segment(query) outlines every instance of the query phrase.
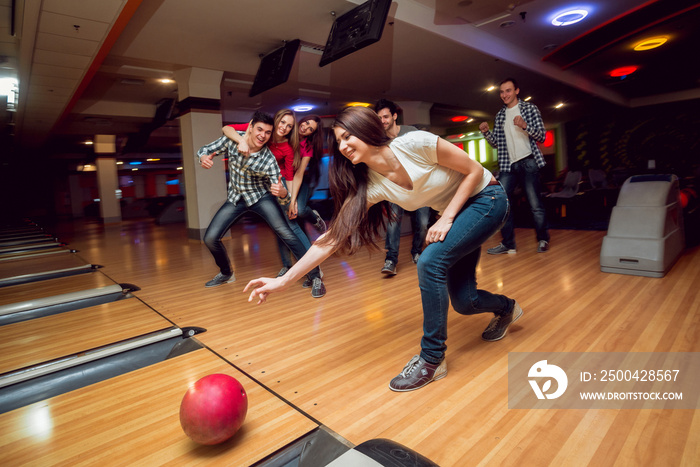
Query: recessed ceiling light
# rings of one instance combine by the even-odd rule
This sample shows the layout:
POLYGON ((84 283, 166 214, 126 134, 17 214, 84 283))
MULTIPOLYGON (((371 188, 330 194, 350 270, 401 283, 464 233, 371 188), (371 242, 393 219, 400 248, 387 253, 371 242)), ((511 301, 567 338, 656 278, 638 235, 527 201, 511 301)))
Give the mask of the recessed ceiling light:
POLYGON ((352 107, 370 107, 371 105, 370 103, 356 102, 351 102, 347 104, 347 106, 352 107))
POLYGON ((291 108, 296 112, 307 112, 313 109, 315 107, 311 105, 298 105, 291 108))
POLYGON ((165 79, 160 79, 159 81, 164 84, 170 84, 176 82, 172 79, 164 78, 165 79))
POLYGON ((554 107, 558 109, 564 106, 564 104, 565 103, 561 102, 559 103, 554 107))
POLYGON ((658 36, 660 37, 655 37, 647 39, 638 43, 634 47, 634 51, 641 51, 653 49, 662 45, 667 42, 668 38, 664 36, 658 36))
POLYGON ((573 10, 566 11, 555 16, 555 18, 550 22, 555 26, 566 26, 574 24, 579 22, 584 19, 588 15, 588 11, 581 9, 575 9, 573 10))
POLYGON ((488 93, 489 92, 494 90, 495 89, 497 88, 495 86, 491 86, 487 88, 488 93))

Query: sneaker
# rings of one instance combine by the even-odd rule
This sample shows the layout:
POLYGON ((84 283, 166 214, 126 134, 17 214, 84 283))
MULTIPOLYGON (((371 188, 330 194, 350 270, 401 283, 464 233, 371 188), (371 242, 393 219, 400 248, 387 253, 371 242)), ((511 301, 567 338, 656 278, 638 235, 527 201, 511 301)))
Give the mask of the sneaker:
POLYGON ((538 242, 538 246, 537 251, 538 253, 542 253, 548 251, 549 249, 549 242, 547 241, 542 240, 538 242))
POLYGON ((496 341, 505 337, 509 326, 520 318, 523 314, 523 310, 517 302, 514 302, 512 310, 505 315, 498 315, 493 318, 485 330, 482 334, 482 339, 488 341, 496 341))
POLYGON ((287 267, 283 267, 278 273, 277 277, 281 277, 288 272, 289 268, 287 267))
POLYGON ((381 271, 381 273, 389 275, 396 275, 397 273, 396 265, 393 261, 389 260, 386 260, 383 267, 381 271))
POLYGON ((219 273, 211 280, 205 283, 205 287, 209 288, 214 287, 235 281, 235 277, 233 273, 230 275, 226 275, 219 273))
POLYGON ((445 377, 447 373, 447 368, 445 358, 440 364, 433 364, 426 362, 420 355, 415 355, 407 364, 399 375, 391 380, 389 386, 392 391, 402 392, 416 390, 426 385, 431 382, 445 377))
POLYGON ((316 278, 312 280, 311 295, 315 298, 319 298, 323 297, 326 293, 326 289, 323 283, 321 278, 316 278))
POLYGON ((501 243, 498 246, 491 248, 487 250, 488 254, 494 254, 492 255, 508 253, 509 254, 513 254, 517 253, 515 248, 511 249, 508 248, 501 243))
MULTIPOLYGON (((312 279, 310 278, 308 274, 307 274, 303 283, 302 282, 302 287, 305 288, 311 288, 313 283, 312 279)), ((323 278, 324 274, 320 267, 319 266, 320 277, 323 278)))
POLYGON ((420 253, 417 253, 412 256, 412 260, 414 264, 418 264, 417 263, 420 257, 420 253))
POLYGON ((327 226, 325 222, 318 212, 316 210, 312 210, 313 213, 316 218, 316 221, 314 225, 315 229, 321 233, 325 233, 327 229, 327 226))

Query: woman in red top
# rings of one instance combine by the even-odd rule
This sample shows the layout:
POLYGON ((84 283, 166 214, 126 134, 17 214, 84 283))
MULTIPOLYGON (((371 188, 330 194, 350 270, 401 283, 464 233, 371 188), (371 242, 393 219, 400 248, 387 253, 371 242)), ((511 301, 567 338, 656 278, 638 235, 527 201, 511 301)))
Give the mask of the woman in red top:
POLYGON ((294 182, 290 191, 291 195, 291 202, 289 206, 289 219, 299 219, 313 224, 320 233, 326 232, 326 224, 318 212, 307 205, 319 180, 321 160, 323 155, 323 131, 321 118, 316 115, 308 115, 300 119, 298 127, 299 127, 300 146, 301 160, 299 164, 295 164, 296 169, 294 177, 294 182))

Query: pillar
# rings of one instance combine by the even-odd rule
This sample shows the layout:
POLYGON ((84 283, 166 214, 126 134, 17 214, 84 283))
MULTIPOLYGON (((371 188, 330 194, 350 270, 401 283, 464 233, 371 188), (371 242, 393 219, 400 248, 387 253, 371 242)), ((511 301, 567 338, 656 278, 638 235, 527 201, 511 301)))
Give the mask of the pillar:
POLYGON ((120 202, 117 198, 118 180, 117 173, 115 135, 95 135, 94 142, 94 150, 97 157, 96 162, 98 188, 100 200, 100 216, 104 224, 122 222, 120 202))
POLYGON ((419 126, 430 127, 431 122, 430 117, 430 111, 433 104, 428 102, 416 101, 397 101, 396 104, 402 109, 402 124, 414 126, 419 126))
POLYGON ((192 68, 175 71, 174 76, 178 85, 178 102, 185 191, 187 195, 185 201, 188 238, 202 240, 207 227, 216 212, 224 202, 227 196, 226 177, 220 158, 215 159, 216 163, 212 169, 202 169, 196 155, 199 148, 219 138, 222 134, 221 129, 223 125, 220 110, 222 71, 192 68))

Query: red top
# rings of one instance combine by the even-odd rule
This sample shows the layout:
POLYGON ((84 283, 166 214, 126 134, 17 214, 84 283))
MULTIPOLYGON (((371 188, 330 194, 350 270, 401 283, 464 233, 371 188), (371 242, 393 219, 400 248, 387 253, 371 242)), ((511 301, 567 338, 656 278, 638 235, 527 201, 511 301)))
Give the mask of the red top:
POLYGON ((279 166, 281 174, 287 181, 292 181, 294 176, 294 171, 293 167, 294 159, 294 152, 289 142, 275 143, 270 141, 267 145, 275 157, 279 166))
POLYGON ((313 157, 313 155, 311 145, 306 139, 302 139, 300 143, 300 152, 301 158, 309 158, 313 157))

